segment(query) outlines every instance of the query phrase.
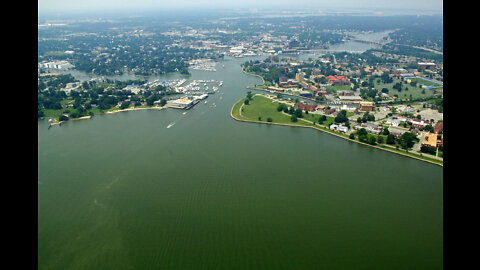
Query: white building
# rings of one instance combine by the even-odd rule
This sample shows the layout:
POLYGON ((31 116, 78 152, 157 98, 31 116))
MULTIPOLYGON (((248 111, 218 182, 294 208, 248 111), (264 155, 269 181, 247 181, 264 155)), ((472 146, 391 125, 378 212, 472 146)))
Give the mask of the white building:
POLYGON ((349 128, 340 124, 341 125, 331 124, 330 127, 331 130, 339 131, 342 132, 347 133, 349 129, 349 128))
POLYGON ((195 101, 185 98, 181 98, 176 100, 175 100, 171 102, 172 107, 179 108, 185 108, 183 109, 193 106, 194 102, 195 101))
POLYGON ((386 121, 386 123, 391 125, 392 126, 399 126, 401 122, 401 120, 400 119, 392 118, 388 118, 386 121))
POLYGON ((53 61, 55 62, 39 63, 38 67, 53 69, 58 69, 63 70, 68 69, 73 67, 73 65, 66 61, 53 61))

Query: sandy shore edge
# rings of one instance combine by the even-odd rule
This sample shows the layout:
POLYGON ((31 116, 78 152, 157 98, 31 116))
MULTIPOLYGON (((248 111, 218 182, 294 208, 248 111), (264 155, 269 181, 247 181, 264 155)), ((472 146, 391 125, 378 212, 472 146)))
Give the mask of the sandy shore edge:
MULTIPOLYGON (((152 109, 157 110, 161 110, 166 108, 168 107, 165 106, 161 107, 149 107, 133 108, 129 108, 111 111, 106 112, 99 114, 93 114, 95 115, 108 114, 112 114, 120 112, 132 111, 143 110, 148 110, 152 109)), ((90 119, 94 116, 92 115, 88 115, 82 117, 69 119, 68 121, 77 120, 90 119)), ((56 122, 51 122, 49 127, 53 126, 54 125, 61 125, 61 124, 66 121, 54 121, 56 122)))

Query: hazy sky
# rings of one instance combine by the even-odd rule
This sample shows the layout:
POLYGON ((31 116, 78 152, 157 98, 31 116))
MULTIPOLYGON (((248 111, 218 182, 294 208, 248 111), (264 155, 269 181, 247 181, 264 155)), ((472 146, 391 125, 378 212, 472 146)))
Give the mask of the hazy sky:
POLYGON ((236 0, 234 1, 216 0, 123 0, 38 0, 38 11, 67 11, 65 10, 77 11, 107 9, 143 9, 147 8, 158 9, 165 8, 188 7, 192 8, 197 7, 209 7, 230 8, 243 7, 260 8, 268 6, 275 7, 303 7, 330 8, 349 8, 382 9, 406 9, 429 10, 442 12, 443 8, 443 0, 344 0, 236 0))

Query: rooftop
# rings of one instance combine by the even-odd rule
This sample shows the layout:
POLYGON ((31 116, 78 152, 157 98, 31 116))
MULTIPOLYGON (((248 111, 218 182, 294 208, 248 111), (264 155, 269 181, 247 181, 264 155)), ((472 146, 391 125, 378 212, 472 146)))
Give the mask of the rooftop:
POLYGON ((427 133, 424 138, 424 140, 423 144, 433 147, 436 147, 437 145, 437 135, 435 134, 427 133))

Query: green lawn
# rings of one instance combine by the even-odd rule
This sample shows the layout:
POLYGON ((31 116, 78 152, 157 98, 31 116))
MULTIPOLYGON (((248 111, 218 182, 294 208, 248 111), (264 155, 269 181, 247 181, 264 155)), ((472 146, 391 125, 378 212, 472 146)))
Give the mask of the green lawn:
MULTIPOLYGON (((320 115, 316 114, 303 114, 303 119, 317 123, 314 125, 304 121, 299 117, 297 122, 292 122, 290 116, 278 111, 277 112, 278 102, 274 102, 270 99, 260 95, 255 95, 250 102, 249 105, 242 105, 246 98, 242 99, 233 106, 232 115, 236 118, 242 120, 262 122, 268 123, 267 120, 270 117, 274 123, 314 127, 333 132, 328 129, 329 125, 334 122, 334 118, 329 116, 327 118, 323 123, 323 125, 318 125, 318 122, 320 115), (239 110, 242 106, 242 113, 241 117, 239 110), (260 116, 262 120, 258 120, 260 116)), ((348 137, 347 135, 339 133, 340 136, 348 137)))
POLYGON ((280 123, 292 123, 289 116, 287 116, 277 111, 278 103, 274 103, 269 99, 262 96, 257 95, 252 98, 249 105, 244 105, 242 109, 242 116, 240 116, 238 110, 243 103, 245 99, 243 99, 234 106, 234 111, 239 119, 255 121, 259 121, 258 117, 261 117, 261 121, 266 122, 268 117, 272 118, 273 122, 280 123))
MULTIPOLYGON (((388 89, 389 90, 388 95, 392 96, 392 97, 396 94, 401 99, 409 99, 411 94, 413 99, 414 98, 421 98, 433 96, 434 94, 433 90, 430 90, 422 88, 417 84, 417 86, 412 86, 405 81, 403 81, 399 79, 393 79, 393 83, 384 84, 383 82, 377 83, 377 80, 374 80, 375 90, 376 88, 379 92, 380 91, 384 88, 388 89), (398 82, 402 82, 403 84, 402 91, 400 92, 395 89, 393 89, 393 86, 398 82), (408 91, 404 89, 408 87, 408 91), (424 91, 425 94, 421 93, 424 91)), ((437 89, 438 93, 439 89, 437 89)))
POLYGON ((441 86, 441 85, 424 79, 420 78, 410 78, 410 80, 415 81, 420 84, 422 84, 428 86, 441 86))
POLYGON ((347 90, 351 90, 351 86, 347 85, 339 85, 335 86, 326 86, 326 89, 331 91, 335 93, 338 91, 345 90, 343 91, 347 90))

